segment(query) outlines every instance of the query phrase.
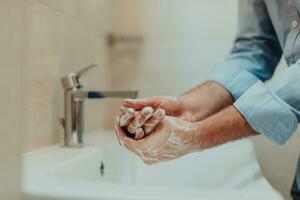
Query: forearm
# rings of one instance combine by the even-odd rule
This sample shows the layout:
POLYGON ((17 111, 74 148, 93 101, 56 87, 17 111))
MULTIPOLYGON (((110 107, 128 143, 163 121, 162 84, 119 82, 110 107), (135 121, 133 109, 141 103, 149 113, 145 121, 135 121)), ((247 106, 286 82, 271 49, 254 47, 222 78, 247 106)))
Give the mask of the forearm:
POLYGON ((240 113, 236 109, 234 106, 230 106, 225 109, 210 117, 200 122, 197 122, 192 125, 193 127, 194 134, 199 145, 198 148, 201 149, 206 149, 232 141, 253 135, 257 134, 251 127, 240 113))
POLYGON ((184 106, 186 111, 190 113, 193 122, 199 121, 216 113, 222 109, 228 106, 233 104, 233 100, 230 94, 224 87, 217 83, 213 81, 209 81, 202 84, 182 95, 180 98, 184 106))

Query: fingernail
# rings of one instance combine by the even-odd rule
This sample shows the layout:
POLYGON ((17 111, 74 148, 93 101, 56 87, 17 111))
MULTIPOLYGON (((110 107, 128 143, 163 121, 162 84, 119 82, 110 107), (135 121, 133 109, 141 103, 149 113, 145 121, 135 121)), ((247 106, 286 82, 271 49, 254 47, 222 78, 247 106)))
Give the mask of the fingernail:
POLYGON ((142 113, 143 115, 147 115, 153 112, 153 108, 151 107, 145 107, 144 109, 143 107, 142 113))
POLYGON ((136 111, 132 108, 130 108, 126 111, 130 114, 132 114, 136 111))
POLYGON ((163 118, 166 114, 165 110, 163 109, 159 109, 161 108, 157 109, 157 110, 154 115, 155 115, 156 118, 163 118))

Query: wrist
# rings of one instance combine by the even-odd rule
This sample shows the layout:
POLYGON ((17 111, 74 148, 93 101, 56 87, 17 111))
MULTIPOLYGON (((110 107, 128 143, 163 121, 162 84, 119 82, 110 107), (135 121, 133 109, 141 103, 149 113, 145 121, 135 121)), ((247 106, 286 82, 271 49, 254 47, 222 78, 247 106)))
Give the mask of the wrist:
POLYGON ((184 95, 182 96, 177 97, 177 98, 180 103, 182 107, 182 112, 180 118, 191 123, 196 121, 196 118, 191 109, 190 110, 186 102, 186 98, 184 95))
POLYGON ((251 136, 256 135, 256 133, 247 122, 239 112, 232 106, 230 106, 212 116, 202 121, 193 124, 193 129, 195 133, 195 137, 198 142, 198 148, 206 149, 227 143, 227 142, 251 136))
POLYGON ((172 117, 173 115, 187 122, 192 122, 193 120, 193 116, 192 114, 188 109, 185 103, 183 98, 181 97, 183 96, 172 96, 174 97, 169 97, 167 98, 172 98, 173 100, 174 103, 175 101, 176 107, 179 109, 175 112, 177 113, 170 113, 172 117))
POLYGON ((194 89, 178 97, 184 109, 184 115, 190 117, 190 122, 194 122, 202 120, 218 112, 224 108, 228 106, 233 104, 233 100, 230 94, 224 87, 217 83, 213 81, 207 81, 194 89))
POLYGON ((205 145, 204 147, 205 142, 202 134, 200 133, 203 133, 203 127, 202 122, 194 122, 190 123, 190 128, 191 140, 192 146, 191 144, 192 150, 192 151, 197 152, 195 151, 200 151, 205 149, 205 145))

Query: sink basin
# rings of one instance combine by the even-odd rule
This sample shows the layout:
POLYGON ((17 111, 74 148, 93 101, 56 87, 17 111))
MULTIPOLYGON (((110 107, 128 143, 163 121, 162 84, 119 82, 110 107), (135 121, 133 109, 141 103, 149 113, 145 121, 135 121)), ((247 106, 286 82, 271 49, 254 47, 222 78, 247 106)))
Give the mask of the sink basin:
POLYGON ((64 200, 73 200, 82 199, 86 200, 99 199, 172 199, 231 199, 268 199, 281 200, 282 198, 279 193, 274 190, 262 175, 255 157, 251 141, 247 140, 243 140, 198 153, 194 153, 173 161, 151 166, 147 166, 136 156, 115 143, 105 147, 93 147, 89 146, 79 149, 62 148, 57 146, 26 153, 23 157, 23 185, 24 199, 29 200, 53 200, 57 199, 64 200))

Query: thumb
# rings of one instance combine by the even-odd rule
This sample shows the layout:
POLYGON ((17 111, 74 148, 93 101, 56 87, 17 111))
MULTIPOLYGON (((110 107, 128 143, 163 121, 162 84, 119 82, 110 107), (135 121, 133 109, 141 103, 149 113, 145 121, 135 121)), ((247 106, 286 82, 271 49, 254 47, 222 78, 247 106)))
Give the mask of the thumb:
POLYGON ((124 99, 123 101, 123 105, 126 107, 130 107, 137 110, 148 106, 153 108, 156 109, 157 107, 161 102, 161 98, 159 97, 148 97, 150 98, 134 99, 124 99))

